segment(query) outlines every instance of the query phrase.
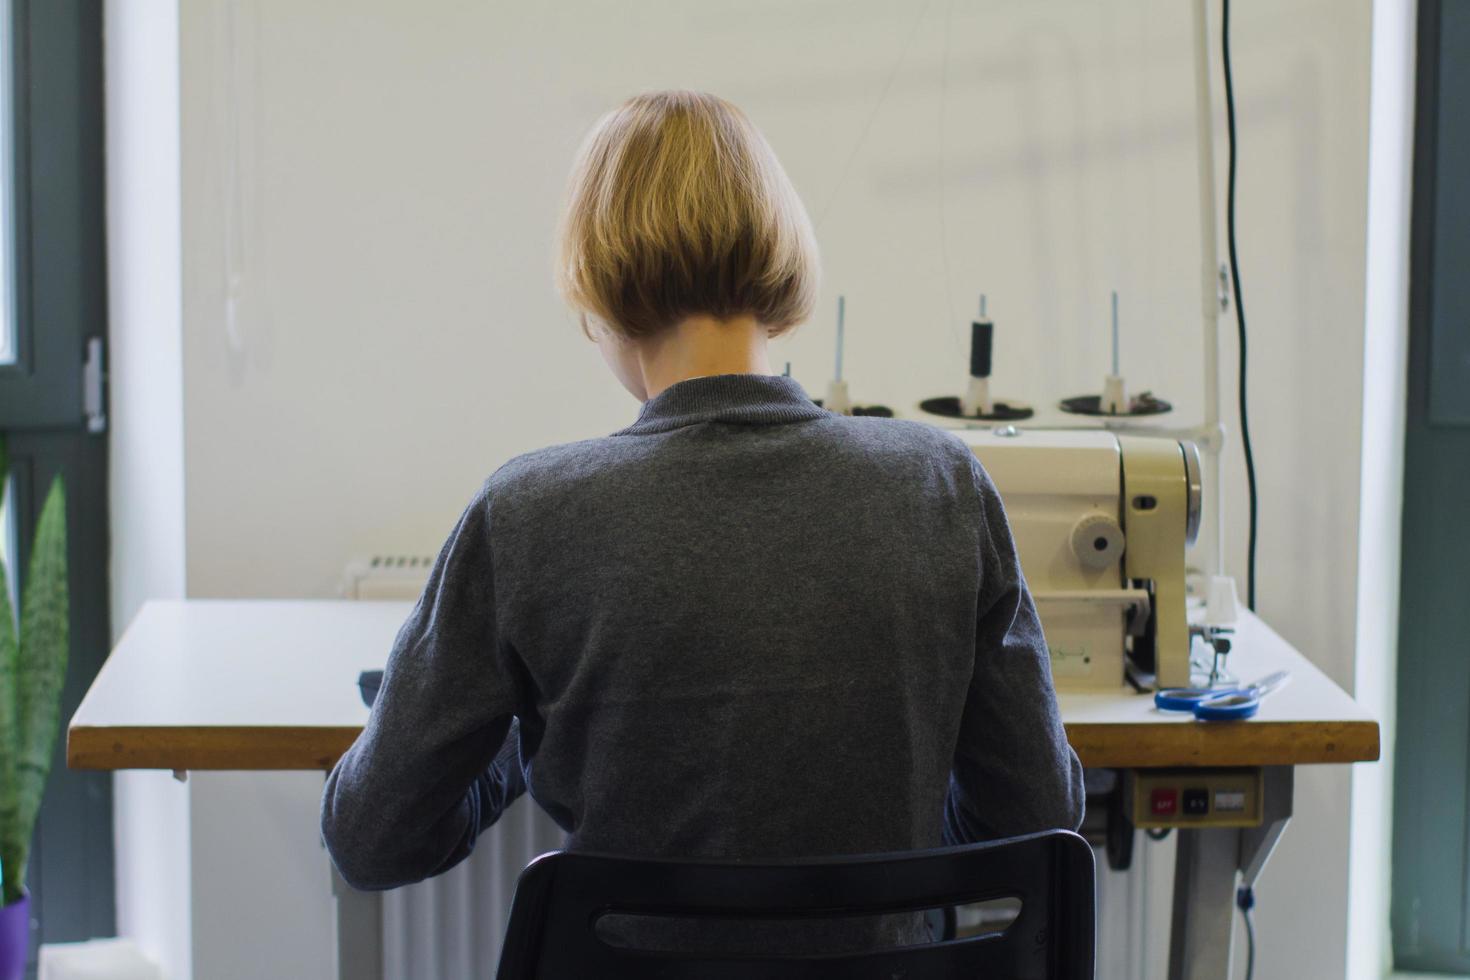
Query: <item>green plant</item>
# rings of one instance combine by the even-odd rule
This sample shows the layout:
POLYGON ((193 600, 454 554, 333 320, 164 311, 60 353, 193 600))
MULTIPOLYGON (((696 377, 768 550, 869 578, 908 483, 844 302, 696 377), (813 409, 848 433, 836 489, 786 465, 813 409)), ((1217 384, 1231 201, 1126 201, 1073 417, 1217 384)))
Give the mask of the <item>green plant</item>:
MULTIPOLYGON (((51 483, 38 520, 20 605, 19 632, 17 636, 5 566, 0 561, 0 904, 9 904, 23 897, 30 844, 59 726, 60 700, 69 649, 69 606, 67 580, 65 490, 59 475, 51 483)), ((4 445, 0 442, 0 489, 5 485, 9 462, 4 445)))

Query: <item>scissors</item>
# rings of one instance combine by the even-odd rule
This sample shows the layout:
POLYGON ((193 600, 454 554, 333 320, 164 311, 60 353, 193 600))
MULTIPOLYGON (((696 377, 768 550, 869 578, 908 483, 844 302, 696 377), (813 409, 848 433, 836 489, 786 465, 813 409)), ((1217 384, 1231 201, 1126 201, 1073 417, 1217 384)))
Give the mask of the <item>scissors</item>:
POLYGON ((1254 716, 1257 712, 1262 698, 1285 684, 1290 678, 1290 671, 1279 671, 1248 685, 1242 686, 1207 689, 1187 688, 1172 688, 1159 690, 1154 697, 1156 707, 1165 711, 1192 712, 1197 719, 1207 721, 1242 720, 1254 716))

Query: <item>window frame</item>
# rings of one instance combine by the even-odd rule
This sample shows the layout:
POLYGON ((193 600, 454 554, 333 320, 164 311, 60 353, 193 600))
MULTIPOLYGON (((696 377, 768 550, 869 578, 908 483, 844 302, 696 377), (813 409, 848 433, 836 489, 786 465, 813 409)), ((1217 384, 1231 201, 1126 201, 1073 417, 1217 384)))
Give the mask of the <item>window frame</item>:
MULTIPOLYGON (((0 427, 10 464, 15 549, 7 568, 18 592, 23 586, 37 518, 51 480, 60 474, 66 482, 70 617, 69 664, 60 704, 63 728, 106 657, 111 641, 108 576, 107 441, 105 430, 89 431, 85 412, 83 370, 89 341, 107 338, 103 5, 95 0, 10 0, 12 104, 12 235, 15 362, 0 365, 0 427)), ((67 770, 64 730, 56 738, 51 771, 33 839, 28 879, 33 924, 28 976, 36 975, 36 945, 114 935, 115 915, 111 774, 67 770)))
POLYGON ((83 369, 87 339, 106 335, 101 5, 83 0, 11 0, 11 95, 12 297, 15 361, 0 365, 0 427, 32 429, 68 427, 83 420, 83 369))

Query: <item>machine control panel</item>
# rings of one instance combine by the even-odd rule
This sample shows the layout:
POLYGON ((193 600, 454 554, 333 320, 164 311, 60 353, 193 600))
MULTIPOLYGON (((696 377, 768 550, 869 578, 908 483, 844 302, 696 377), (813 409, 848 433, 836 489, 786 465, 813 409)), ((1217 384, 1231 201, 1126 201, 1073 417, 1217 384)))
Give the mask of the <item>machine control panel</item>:
POLYGON ((1135 826, 1147 829, 1201 827, 1257 827, 1262 821, 1262 771, 1258 768, 1231 768, 1227 769, 1157 769, 1128 771, 1125 801, 1129 808, 1128 815, 1135 826))

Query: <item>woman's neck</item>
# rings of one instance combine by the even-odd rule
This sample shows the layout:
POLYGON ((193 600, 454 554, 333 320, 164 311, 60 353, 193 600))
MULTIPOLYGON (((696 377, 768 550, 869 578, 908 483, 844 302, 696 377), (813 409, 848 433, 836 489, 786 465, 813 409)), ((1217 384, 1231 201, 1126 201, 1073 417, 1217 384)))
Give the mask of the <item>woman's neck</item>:
POLYGON ((693 316, 639 345, 638 358, 648 399, 652 398, 675 383, 692 378, 728 374, 771 374, 767 348, 769 330, 752 317, 745 316, 722 320, 707 316, 693 316))

